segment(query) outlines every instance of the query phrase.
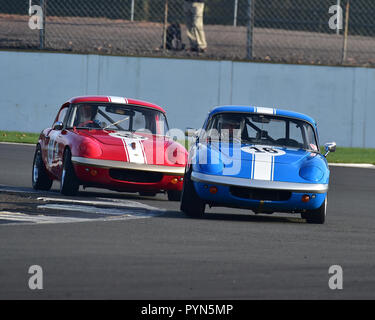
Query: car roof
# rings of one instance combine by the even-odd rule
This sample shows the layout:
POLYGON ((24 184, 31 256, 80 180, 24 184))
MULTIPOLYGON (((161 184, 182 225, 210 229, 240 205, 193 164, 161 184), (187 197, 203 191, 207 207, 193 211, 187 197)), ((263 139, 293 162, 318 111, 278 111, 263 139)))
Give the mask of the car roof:
POLYGON ((209 116, 212 116, 214 114, 224 112, 234 112, 253 113, 266 114, 283 116, 293 118, 304 120, 316 126, 316 121, 311 117, 304 114, 292 111, 274 108, 271 108, 252 106, 226 105, 220 106, 215 107, 209 112, 209 116))
POLYGON ((148 102, 140 100, 129 98, 114 96, 103 96, 99 95, 97 96, 81 96, 73 97, 67 101, 64 105, 71 103, 97 102, 116 103, 137 106, 141 106, 155 109, 164 113, 165 113, 165 110, 161 107, 155 104, 148 102))

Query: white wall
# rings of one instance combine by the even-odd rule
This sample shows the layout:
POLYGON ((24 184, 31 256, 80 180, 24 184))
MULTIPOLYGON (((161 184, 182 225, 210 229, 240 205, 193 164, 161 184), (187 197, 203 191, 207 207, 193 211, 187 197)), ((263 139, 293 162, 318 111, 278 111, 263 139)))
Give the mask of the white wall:
POLYGON ((30 132, 38 132, 51 124, 59 106, 70 97, 79 95, 94 94, 115 95, 136 98, 156 103, 166 109, 170 126, 183 129, 187 127, 200 127, 207 113, 213 106, 225 104, 253 105, 284 108, 308 114, 319 122, 321 143, 334 140, 341 146, 371 147, 375 148, 375 127, 372 123, 375 119, 375 69, 365 68, 313 66, 216 61, 126 57, 52 53, 16 52, 0 51, 0 130, 20 130, 30 132))

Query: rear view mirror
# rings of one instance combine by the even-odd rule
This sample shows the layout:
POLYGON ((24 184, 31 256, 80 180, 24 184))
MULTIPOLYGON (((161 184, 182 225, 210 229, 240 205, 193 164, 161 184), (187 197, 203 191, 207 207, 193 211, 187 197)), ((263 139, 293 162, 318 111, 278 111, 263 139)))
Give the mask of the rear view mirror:
POLYGON ((105 109, 106 112, 122 115, 133 116, 135 115, 135 112, 132 110, 127 109, 122 107, 112 106, 107 106, 105 109))
POLYGON ((253 115, 251 118, 253 122, 260 123, 269 123, 270 121, 270 119, 265 117, 264 115, 253 115))
POLYGON ((52 129, 55 130, 62 130, 63 128, 63 123, 59 121, 58 121, 54 123, 52 129))
POLYGON ((330 153, 328 152, 335 152, 336 150, 336 142, 329 142, 324 145, 325 149, 326 152, 324 156, 326 156, 330 153))

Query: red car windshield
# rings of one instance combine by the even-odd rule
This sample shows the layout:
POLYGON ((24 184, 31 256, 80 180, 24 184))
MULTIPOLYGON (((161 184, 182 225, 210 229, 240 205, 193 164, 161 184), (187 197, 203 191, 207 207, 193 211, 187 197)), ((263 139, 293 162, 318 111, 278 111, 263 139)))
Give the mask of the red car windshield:
POLYGON ((67 127, 73 127, 85 129, 96 129, 116 131, 145 132, 164 135, 169 129, 165 115, 161 112, 150 108, 136 106, 113 104, 83 103, 74 105, 67 123, 67 127))

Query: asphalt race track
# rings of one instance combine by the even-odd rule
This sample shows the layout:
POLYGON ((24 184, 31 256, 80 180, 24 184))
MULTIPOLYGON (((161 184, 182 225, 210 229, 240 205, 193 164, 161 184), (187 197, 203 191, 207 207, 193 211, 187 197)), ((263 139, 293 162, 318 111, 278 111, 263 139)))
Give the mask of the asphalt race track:
POLYGON ((306 224, 298 215, 279 214, 273 215, 255 215, 246 211, 223 208, 211 208, 204 219, 189 219, 179 212, 179 202, 168 202, 166 195, 161 194, 154 198, 141 197, 137 195, 89 189, 83 191, 76 197, 63 197, 58 192, 58 184, 54 184, 52 192, 35 192, 31 187, 31 171, 34 146, 0 144, 0 299, 233 299, 375 299, 375 170, 354 168, 332 167, 328 206, 328 218, 325 225, 306 224), (30 290, 28 269, 31 265, 40 265, 43 270, 43 290, 30 290), (331 265, 340 265, 343 270, 343 290, 331 290, 328 285, 330 275, 328 271, 331 265))

